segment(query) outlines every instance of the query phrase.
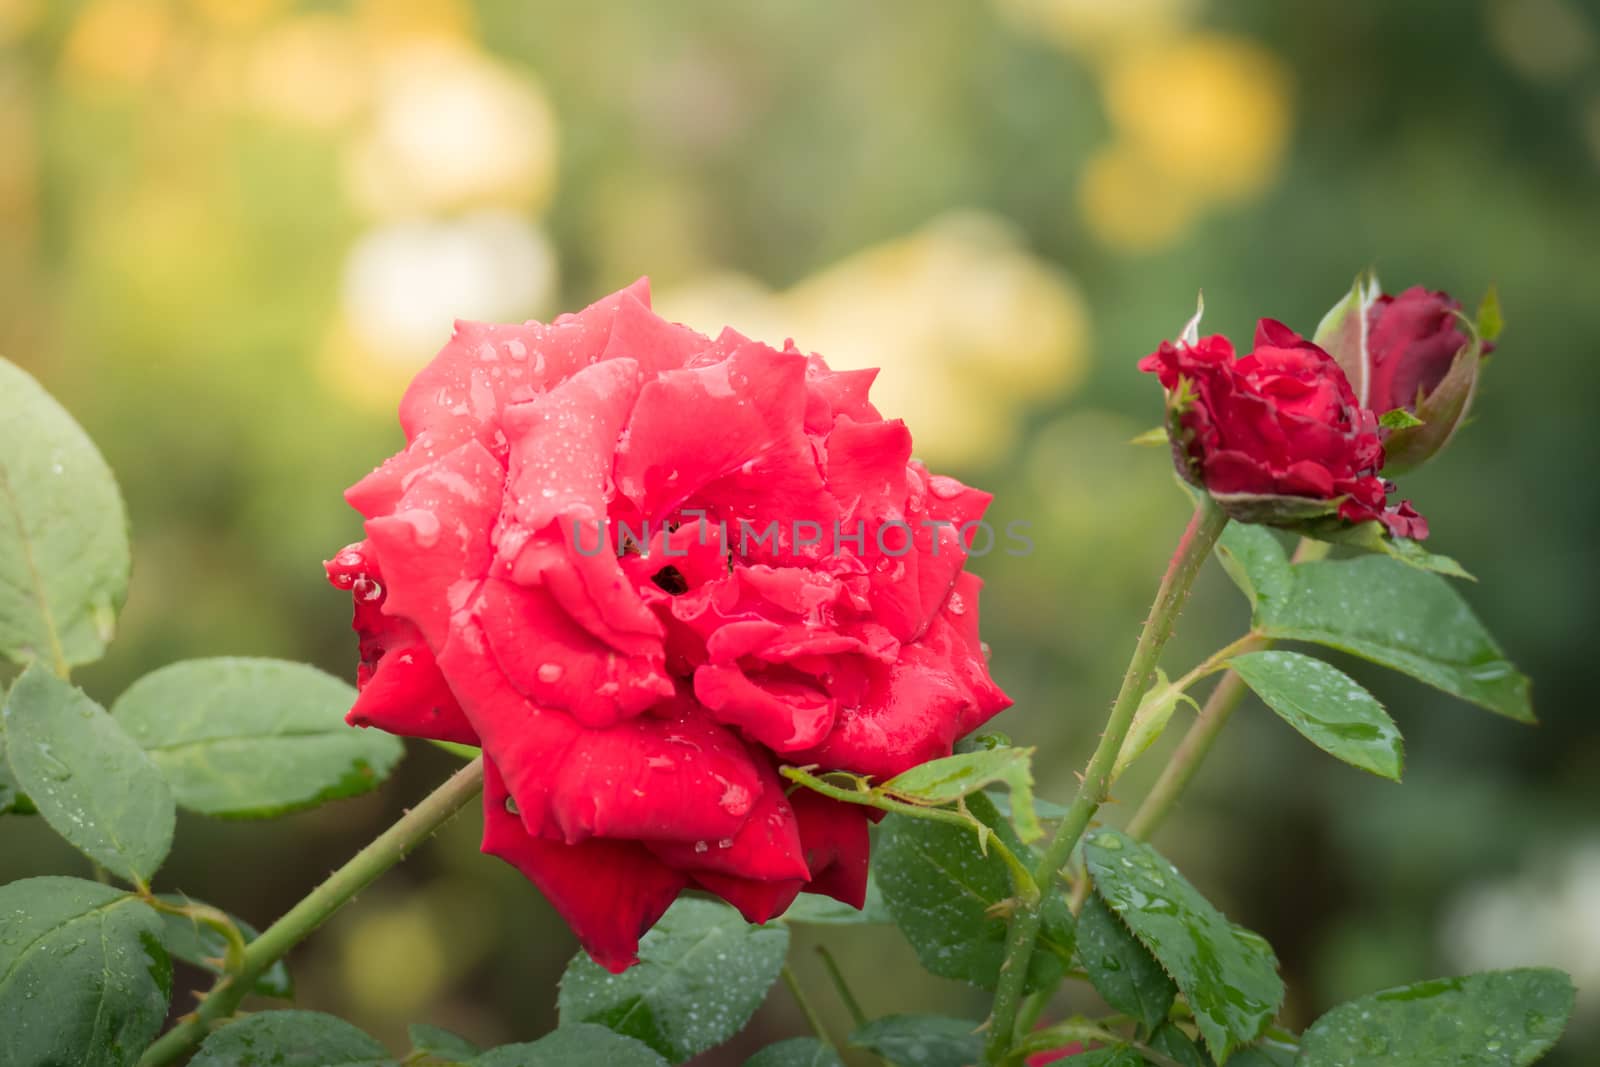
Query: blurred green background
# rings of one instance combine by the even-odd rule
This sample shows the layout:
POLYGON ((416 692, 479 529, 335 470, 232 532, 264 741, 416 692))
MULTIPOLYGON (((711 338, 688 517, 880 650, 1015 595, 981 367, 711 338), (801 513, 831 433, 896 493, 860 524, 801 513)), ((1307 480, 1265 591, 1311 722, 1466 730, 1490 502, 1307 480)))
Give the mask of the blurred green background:
MULTIPOLYGON (((1244 342, 1259 315, 1310 331, 1360 268, 1375 264, 1391 290, 1422 282, 1474 300, 1495 280, 1510 320, 1468 433, 1402 489, 1433 522, 1433 548, 1457 557, 1482 580, 1464 592, 1533 680, 1542 726, 1521 728, 1389 674, 1352 667, 1388 704, 1409 742, 1403 787, 1330 761, 1254 703, 1238 716, 1159 844, 1230 916, 1266 934, 1282 956, 1295 1027, 1348 995, 1445 973, 1534 962, 1568 968, 1583 991, 1558 1064, 1600 1063, 1600 733, 1593 710, 1600 359, 1600 8, 1570 0, 1258 2, 1032 0, 596 3, 228 0, 0 0, 0 351, 36 374, 85 424, 122 480, 135 532, 135 580, 112 654, 78 678, 102 702, 152 668, 190 655, 249 654, 299 658, 353 676, 348 597, 325 586, 319 563, 360 532, 339 491, 399 445, 393 409, 406 380, 448 336, 452 317, 518 320, 571 310, 647 272, 668 317, 799 343, 845 365, 881 365, 879 407, 907 419, 929 464, 995 492, 991 519, 1031 521, 1038 552, 977 561, 995 673, 1018 704, 994 725, 1040 748, 1041 794, 1064 800, 1093 741, 1186 506, 1161 452, 1127 444, 1159 419, 1160 393, 1133 363, 1181 325, 1204 287, 1210 326, 1244 342)), ((406 1021, 433 1021, 486 1043, 530 1039, 553 1024, 554 982, 575 945, 540 896, 507 867, 476 853, 479 819, 466 815, 292 955, 302 1006, 342 1013, 399 1048, 406 1021)), ((162 881, 264 925, 450 770, 451 757, 420 745, 380 794, 273 823, 227 824, 186 817, 162 881)), ((920 1007, 981 1013, 979 994, 922 975, 892 929, 828 934, 871 1013, 920 1007)), ((1182 669, 1239 632, 1243 602, 1212 567, 1166 660, 1182 669)), ((0 823, 0 880, 83 866, 34 819, 0 823)), ((762 1042, 803 1032, 792 1002, 776 991, 747 1036, 702 1060, 732 1065, 762 1042)), ((794 957, 834 1023, 847 1027, 803 935, 794 957)), ((1170 748, 1169 737, 1118 790, 1136 797, 1170 748)), ((182 968, 174 1008, 187 1011, 202 976, 182 968)))

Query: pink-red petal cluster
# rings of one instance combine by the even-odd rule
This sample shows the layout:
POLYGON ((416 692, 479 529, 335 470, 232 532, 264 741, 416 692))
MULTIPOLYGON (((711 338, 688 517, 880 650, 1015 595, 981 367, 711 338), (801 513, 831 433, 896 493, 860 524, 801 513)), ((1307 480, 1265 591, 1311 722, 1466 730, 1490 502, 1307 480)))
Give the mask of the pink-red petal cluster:
POLYGON ((1331 356, 1278 321, 1263 318, 1257 328, 1254 350, 1239 359, 1227 338, 1216 335, 1180 343, 1167 342, 1139 363, 1140 370, 1155 374, 1177 401, 1175 445, 1182 474, 1195 484, 1220 497, 1337 502, 1337 515, 1351 523, 1381 520, 1394 535, 1420 539, 1427 536, 1427 522, 1406 502, 1390 507, 1387 500, 1393 486, 1378 475, 1385 459, 1375 412, 1359 405, 1345 374, 1331 356))
POLYGON ((989 675, 977 629, 979 587, 958 528, 981 517, 989 496, 920 466, 903 423, 883 419, 866 398, 873 372, 836 372, 790 345, 779 351, 727 330, 713 340, 654 315, 642 280, 575 315, 520 326, 459 322, 451 341, 409 387, 399 410, 408 445, 346 493, 365 520, 365 537, 327 563, 330 581, 352 594, 360 643, 359 696, 349 721, 405 735, 482 745, 486 766, 484 849, 515 865, 553 902, 597 961, 616 971, 635 961, 638 939, 685 888, 716 893, 754 922, 779 914, 804 890, 862 905, 869 845, 865 810, 786 788, 776 769, 783 762, 883 776, 950 753, 954 742, 1009 704, 989 675))

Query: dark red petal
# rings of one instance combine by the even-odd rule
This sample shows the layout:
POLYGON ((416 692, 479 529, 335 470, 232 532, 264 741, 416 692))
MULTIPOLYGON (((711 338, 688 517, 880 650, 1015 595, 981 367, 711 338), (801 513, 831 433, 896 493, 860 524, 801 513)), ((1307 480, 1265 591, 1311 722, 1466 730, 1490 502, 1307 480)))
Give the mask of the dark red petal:
POLYGON ((494 762, 485 759, 485 824, 482 850, 509 862, 530 879, 563 917, 595 962, 615 974, 638 962, 638 939, 663 915, 689 879, 655 858, 643 847, 630 842, 594 839, 576 845, 529 836, 520 818, 507 809, 508 792, 494 762))
POLYGON ((459 706, 431 652, 418 634, 415 644, 388 649, 378 662, 346 718, 351 725, 377 728, 396 735, 455 742, 475 746, 479 745, 479 738, 459 706))
POLYGON ((869 820, 865 809, 833 800, 808 790, 795 790, 789 799, 799 823, 801 838, 811 877, 804 891, 826 895, 858 909, 864 906, 869 868, 869 820))
POLYGON ((784 784, 770 765, 770 757, 757 751, 751 754, 752 763, 760 772, 761 790, 738 833, 716 839, 703 839, 692 842, 660 842, 649 845, 653 854, 673 867, 699 875, 708 873, 766 882, 804 881, 809 873, 799 825, 794 811, 784 793, 784 784))

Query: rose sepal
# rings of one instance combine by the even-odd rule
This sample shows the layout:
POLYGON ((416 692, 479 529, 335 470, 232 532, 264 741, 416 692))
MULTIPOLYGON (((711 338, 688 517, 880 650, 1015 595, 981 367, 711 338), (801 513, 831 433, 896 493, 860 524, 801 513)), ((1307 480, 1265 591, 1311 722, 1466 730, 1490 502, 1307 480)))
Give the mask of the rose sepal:
POLYGON ((1453 577, 1476 581, 1475 577, 1467 571, 1453 558, 1428 551, 1415 540, 1391 535, 1382 522, 1375 520, 1353 523, 1331 517, 1294 528, 1304 536, 1332 544, 1345 545, 1388 556, 1415 568, 1453 577))
POLYGON ((1312 342, 1332 356, 1344 372, 1360 406, 1368 406, 1371 377, 1371 354, 1368 343, 1370 328, 1370 312, 1382 291, 1375 271, 1366 271, 1356 277, 1349 292, 1325 314, 1312 337, 1312 342))

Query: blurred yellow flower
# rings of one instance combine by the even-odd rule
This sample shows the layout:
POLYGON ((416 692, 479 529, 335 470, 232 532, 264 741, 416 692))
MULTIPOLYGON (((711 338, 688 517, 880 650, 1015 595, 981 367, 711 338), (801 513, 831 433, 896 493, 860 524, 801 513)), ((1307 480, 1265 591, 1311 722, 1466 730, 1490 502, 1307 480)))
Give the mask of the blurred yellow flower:
POLYGON ((346 159, 346 180, 351 201, 369 213, 388 217, 490 206, 537 212, 543 209, 553 189, 557 149, 555 117, 541 87, 529 71, 513 71, 471 47, 426 40, 387 49, 380 59, 370 122, 349 147, 346 159))
POLYGON ((81 10, 69 31, 65 42, 63 67, 68 79, 89 87, 114 86, 129 88, 141 85, 155 73, 164 51, 174 40, 174 25, 169 7, 160 0, 93 0, 81 10))
POLYGON ((374 61, 370 49, 351 20, 324 12, 296 17, 268 28, 255 43, 248 71, 248 95, 252 105, 265 114, 287 123, 330 131, 352 120, 370 97, 374 61))
POLYGON ((361 0, 356 6, 355 17, 365 31, 380 41, 393 42, 416 38, 430 38, 465 41, 475 36, 476 16, 471 0, 361 0))
POLYGON ((1136 252, 1159 248, 1178 238, 1193 222, 1201 206, 1193 191, 1126 144, 1117 143, 1098 149, 1085 166, 1078 184, 1078 208, 1091 232, 1102 242, 1124 251, 1136 252))
POLYGON ((19 40, 35 26, 44 8, 42 0, 0 0, 0 45, 19 40))
POLYGON ((1028 406, 1076 386, 1086 370, 1089 317, 1077 287, 1057 269, 1030 254, 1016 233, 998 219, 978 213, 942 216, 915 233, 859 252, 775 297, 751 283, 723 278, 660 297, 661 313, 714 333, 725 323, 774 344, 792 336, 804 350, 821 352, 836 368, 882 367, 873 392, 874 401, 889 415, 904 418, 916 437, 918 456, 936 464, 973 464, 996 460, 1013 444, 1018 418, 1028 406))
POLYGON ((1122 139, 1168 176, 1203 197, 1228 200, 1250 197, 1268 186, 1280 170, 1290 128, 1289 71, 1271 52, 1243 38, 1214 34, 1198 34, 1148 44, 1119 56, 1108 71, 1105 87, 1108 111, 1122 139))
POLYGON ((282 10, 288 0, 187 0, 188 7, 205 21, 217 27, 232 30, 247 30, 254 29, 282 10))

